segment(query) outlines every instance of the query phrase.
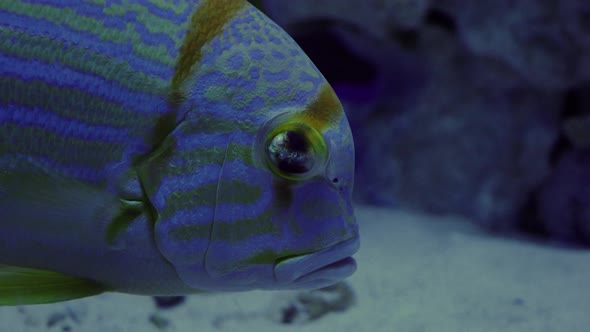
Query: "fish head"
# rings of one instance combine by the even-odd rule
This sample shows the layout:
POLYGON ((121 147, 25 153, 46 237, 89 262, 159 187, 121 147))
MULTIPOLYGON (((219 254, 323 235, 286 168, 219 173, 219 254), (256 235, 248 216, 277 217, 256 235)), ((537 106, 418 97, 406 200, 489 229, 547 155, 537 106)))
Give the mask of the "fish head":
MULTIPOLYGON (((351 130, 340 103, 331 87, 326 83, 320 86, 317 97, 300 107, 290 107, 268 112, 265 120, 248 126, 243 123, 236 126, 249 128, 222 135, 224 144, 217 154, 220 167, 215 171, 214 183, 208 190, 213 208, 207 220, 206 241, 199 241, 203 249, 195 250, 191 247, 177 247, 172 256, 186 255, 187 251, 203 252, 202 258, 192 261, 181 261, 174 265, 180 277, 187 284, 197 289, 229 291, 257 289, 310 289, 328 286, 348 277, 356 270, 356 261, 351 257, 359 248, 358 226, 354 214, 351 195, 354 181, 354 148, 351 130)), ((203 215, 187 215, 188 223, 199 220, 203 215)))
POLYGON ((158 220, 155 224, 155 238, 162 255, 173 265, 183 282, 193 288, 203 290, 232 290, 318 288, 335 283, 351 275, 356 270, 356 263, 351 257, 359 248, 358 228, 351 201, 354 171, 354 151, 352 134, 341 104, 332 88, 311 61, 287 33, 254 8, 248 6, 236 13, 231 22, 227 24, 200 49, 199 61, 184 83, 186 94, 181 105, 191 109, 167 139, 171 144, 162 144, 167 150, 153 158, 150 168, 159 180, 155 185, 144 185, 148 192, 158 220))
POLYGON ((354 168, 354 151, 351 131, 336 96, 328 85, 324 85, 318 97, 303 109, 287 109, 273 116, 261 126, 251 143, 250 158, 233 158, 239 153, 236 149, 245 142, 230 141, 225 162, 220 174, 220 182, 217 192, 215 216, 204 264, 207 274, 214 280, 225 287, 241 289, 258 288, 269 289, 318 288, 335 283, 351 275, 356 269, 355 261, 351 257, 359 248, 358 230, 351 202, 354 168))
MULTIPOLYGON (((202 240, 193 240, 200 245, 193 247, 188 235, 176 236, 171 246, 168 237, 159 238, 160 246, 184 282, 193 288, 214 291, 235 291, 257 289, 314 289, 330 285, 349 277, 356 269, 356 263, 352 256, 359 248, 359 235, 351 197, 354 179, 354 150, 352 136, 348 122, 332 89, 326 84, 319 96, 301 109, 289 108, 274 113, 265 121, 252 127, 257 129, 249 134, 237 130, 227 135, 223 148, 218 150, 220 164, 207 191, 211 206, 211 213, 195 214, 185 216, 178 228, 200 229, 202 240), (324 107, 331 108, 337 116, 323 118, 324 107), (195 226, 202 223, 207 226, 195 226)), ((155 229, 164 230, 168 228, 165 221, 155 229)), ((171 206, 187 204, 170 201, 171 206)), ((169 235, 173 233, 168 231, 157 233, 169 235)))

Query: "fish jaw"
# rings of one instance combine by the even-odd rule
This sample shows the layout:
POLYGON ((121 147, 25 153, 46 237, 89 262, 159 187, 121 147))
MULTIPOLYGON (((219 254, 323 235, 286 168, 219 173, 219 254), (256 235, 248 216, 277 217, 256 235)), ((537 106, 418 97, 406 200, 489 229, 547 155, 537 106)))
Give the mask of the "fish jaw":
POLYGON ((274 271, 276 282, 280 285, 284 285, 288 284, 290 288, 301 288, 310 289, 328 286, 348 277, 356 271, 356 261, 351 256, 357 252, 360 247, 360 240, 358 234, 352 238, 336 244, 332 246, 316 252, 283 259, 279 260, 274 267, 274 271))

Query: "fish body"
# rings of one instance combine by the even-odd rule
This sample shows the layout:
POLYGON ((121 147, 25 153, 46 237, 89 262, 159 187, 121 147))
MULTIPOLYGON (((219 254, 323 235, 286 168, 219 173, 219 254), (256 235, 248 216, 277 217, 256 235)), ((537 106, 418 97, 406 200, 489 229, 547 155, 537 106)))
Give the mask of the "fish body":
POLYGON ((267 17, 243 0, 163 1, 153 0, 121 1, 15 0, 0 2, 0 304, 55 302, 110 291, 156 295, 177 295, 205 291, 233 291, 257 289, 319 288, 336 282, 355 272, 354 254, 359 247, 358 230, 351 203, 354 166, 352 135, 341 105, 328 83, 295 42, 267 17))

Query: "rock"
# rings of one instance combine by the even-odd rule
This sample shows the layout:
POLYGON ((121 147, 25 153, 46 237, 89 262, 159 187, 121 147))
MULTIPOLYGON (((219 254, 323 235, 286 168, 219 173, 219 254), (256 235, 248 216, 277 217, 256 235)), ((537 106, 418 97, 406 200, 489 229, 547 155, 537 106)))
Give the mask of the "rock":
POLYGON ((560 28, 561 36, 564 40, 568 40, 572 45, 568 47, 575 49, 575 54, 571 65, 575 68, 570 79, 573 83, 579 84, 590 81, 590 26, 589 22, 590 14, 590 2, 582 0, 570 0, 566 1, 558 1, 558 7, 557 11, 560 18, 560 28))
POLYGON ((534 189, 539 186, 550 172, 549 155, 558 135, 559 127, 558 121, 562 97, 560 92, 551 93, 531 88, 512 68, 492 58, 467 56, 459 43, 448 33, 435 26, 423 30, 417 52, 422 55, 429 77, 428 83, 410 109, 393 112, 382 112, 363 123, 362 130, 355 132, 358 156, 357 193, 361 202, 408 207, 440 214, 459 213, 491 228, 508 229, 513 226, 523 203, 534 189))
POLYGON ((572 7, 560 3, 570 3, 582 1, 543 1, 527 0, 515 2, 510 0, 504 0, 485 2, 467 2, 459 0, 445 0, 432 3, 435 7, 450 13, 455 17, 460 37, 472 55, 495 58, 510 66, 527 80, 527 83, 538 88, 551 89, 564 89, 579 79, 576 74, 580 57, 577 46, 571 42, 570 37, 562 27, 572 18, 566 15, 562 16, 562 9, 566 11, 572 7))
POLYGON ((315 290, 296 292, 292 293, 288 296, 281 296, 273 303, 270 316, 273 321, 283 324, 301 324, 318 319, 332 312, 342 312, 347 310, 354 304, 355 300, 354 293, 350 285, 346 282, 341 282, 334 285, 315 290))
POLYGON ((390 29, 397 28, 410 29, 414 28, 420 24, 429 4, 430 0, 344 0, 340 1, 324 0, 277 1, 269 0, 262 0, 262 6, 264 11, 280 25, 288 28, 290 24, 319 17, 348 22, 360 28, 370 36, 380 39, 387 39, 390 29))
POLYGON ((581 116, 573 117, 566 119, 563 124, 563 129, 569 141, 577 148, 581 149, 590 148, 590 115, 581 116))
POLYGON ((149 322, 157 329, 161 331, 166 330, 172 326, 172 324, 170 320, 164 317, 157 313, 154 313, 149 315, 149 322))
POLYGON ((60 323, 61 323, 67 319, 67 315, 65 313, 61 312, 54 312, 56 313, 52 313, 47 319, 47 320, 46 324, 47 328, 51 328, 60 323))
POLYGON ((549 234, 556 240, 572 243, 577 243, 581 242, 590 243, 590 149, 572 150, 564 154, 560 159, 555 171, 541 189, 537 196, 538 217, 549 234))
POLYGON ((185 303, 186 297, 184 296, 154 296, 153 298, 157 308, 160 309, 169 309, 177 307, 185 303))
POLYGON ((564 138, 571 147, 575 149, 584 149, 590 147, 590 85, 587 81, 585 84, 581 84, 571 87, 565 94, 562 126, 564 138))

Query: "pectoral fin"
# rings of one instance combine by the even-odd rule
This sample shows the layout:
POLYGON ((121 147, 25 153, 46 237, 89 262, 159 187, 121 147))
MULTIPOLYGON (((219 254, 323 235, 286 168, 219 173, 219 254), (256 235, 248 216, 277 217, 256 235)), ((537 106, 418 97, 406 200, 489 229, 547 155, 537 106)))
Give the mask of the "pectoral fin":
POLYGON ((49 303, 69 300, 96 295, 105 291, 103 287, 92 281, 45 270, 17 267, 5 265, 0 265, 0 305, 13 305, 34 304, 49 303))
POLYGON ((107 245, 113 248, 122 248, 126 245, 117 239, 143 211, 143 203, 139 201, 125 200, 100 188, 60 175, 43 165, 36 163, 16 154, 0 154, 0 225, 3 232, 17 229, 35 236, 41 233, 44 238, 64 245, 75 242, 84 246, 97 248, 107 245))

